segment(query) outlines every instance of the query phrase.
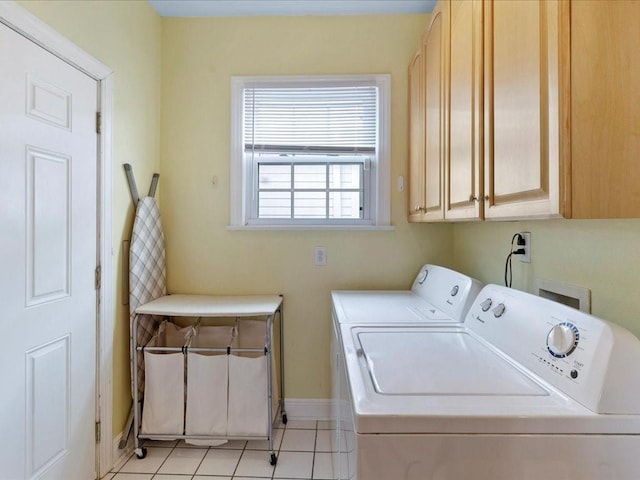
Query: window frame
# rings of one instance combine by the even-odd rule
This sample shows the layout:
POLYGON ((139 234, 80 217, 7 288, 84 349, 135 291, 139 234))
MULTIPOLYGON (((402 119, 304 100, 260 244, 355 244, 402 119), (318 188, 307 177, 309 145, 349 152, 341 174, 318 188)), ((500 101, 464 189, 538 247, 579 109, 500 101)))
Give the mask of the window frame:
POLYGON ((230 163, 230 222, 229 229, 368 229, 380 230, 393 229, 390 224, 390 89, 391 79, 389 74, 373 74, 369 75, 278 76, 240 76, 231 78, 231 130, 230 163), (244 150, 243 131, 244 127, 243 108, 243 92, 245 88, 260 87, 298 87, 302 86, 319 87, 375 85, 378 89, 378 128, 375 160, 364 161, 369 170, 369 180, 365 193, 364 209, 369 218, 357 219, 263 219, 254 218, 255 210, 253 203, 253 195, 257 193, 254 166, 246 157, 244 150))

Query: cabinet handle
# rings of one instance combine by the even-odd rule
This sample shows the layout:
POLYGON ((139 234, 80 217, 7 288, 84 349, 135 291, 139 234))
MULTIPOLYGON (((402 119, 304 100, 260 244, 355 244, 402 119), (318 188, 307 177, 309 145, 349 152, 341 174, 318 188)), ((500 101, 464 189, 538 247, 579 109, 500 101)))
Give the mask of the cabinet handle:
POLYGON ((484 198, 485 201, 489 201, 490 198, 489 195, 485 195, 484 198))
POLYGON ((479 197, 472 194, 471 194, 469 198, 469 201, 472 202, 479 202, 479 197))

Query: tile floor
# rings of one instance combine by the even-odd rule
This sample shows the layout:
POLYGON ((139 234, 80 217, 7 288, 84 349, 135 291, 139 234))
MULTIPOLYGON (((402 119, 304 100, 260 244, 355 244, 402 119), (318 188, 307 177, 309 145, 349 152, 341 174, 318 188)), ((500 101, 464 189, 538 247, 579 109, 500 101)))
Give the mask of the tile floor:
POLYGON ((286 425, 279 425, 274 434, 274 449, 279 452, 276 467, 269 465, 268 441, 231 441, 219 447, 213 448, 189 445, 181 441, 161 442, 146 441, 147 455, 144 459, 138 459, 134 454, 121 467, 110 472, 103 480, 225 480, 302 479, 332 479, 330 435, 331 423, 324 421, 289 420, 286 425))

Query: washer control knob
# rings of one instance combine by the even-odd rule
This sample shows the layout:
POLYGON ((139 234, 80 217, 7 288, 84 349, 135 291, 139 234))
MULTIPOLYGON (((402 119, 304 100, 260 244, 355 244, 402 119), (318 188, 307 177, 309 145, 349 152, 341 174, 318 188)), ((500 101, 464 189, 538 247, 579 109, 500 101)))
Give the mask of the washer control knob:
POLYGON ((428 271, 426 268, 419 273, 417 280, 420 285, 422 285, 425 281, 428 275, 428 271))
POLYGON ((549 332, 547 336, 547 349, 551 355, 557 358, 564 358, 571 354, 577 347, 579 339, 579 332, 577 327, 573 324, 569 322, 562 322, 562 323, 555 325, 549 332))
POLYGON ((493 310, 493 313, 496 318, 497 318, 501 317, 504 313, 506 309, 505 305, 503 303, 499 303, 493 310))
POLYGON ((450 293, 451 296, 456 296, 459 290, 459 286, 458 285, 454 285, 450 293))
POLYGON ((492 306, 492 302, 491 298, 488 298, 479 304, 483 312, 487 312, 490 308, 492 306))

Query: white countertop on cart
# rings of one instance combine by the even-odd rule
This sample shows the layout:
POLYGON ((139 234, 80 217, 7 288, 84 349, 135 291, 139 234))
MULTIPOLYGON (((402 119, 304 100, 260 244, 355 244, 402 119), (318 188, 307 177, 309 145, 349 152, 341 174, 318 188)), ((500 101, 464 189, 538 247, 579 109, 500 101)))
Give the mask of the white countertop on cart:
POLYGON ((136 314, 194 317, 221 317, 230 316, 234 317, 253 316, 264 316, 273 315, 279 308, 284 298, 278 295, 231 295, 227 296, 207 295, 175 294, 162 297, 140 306, 136 310, 136 314))

